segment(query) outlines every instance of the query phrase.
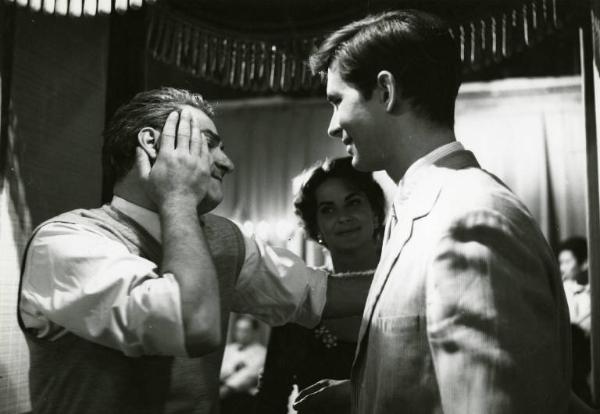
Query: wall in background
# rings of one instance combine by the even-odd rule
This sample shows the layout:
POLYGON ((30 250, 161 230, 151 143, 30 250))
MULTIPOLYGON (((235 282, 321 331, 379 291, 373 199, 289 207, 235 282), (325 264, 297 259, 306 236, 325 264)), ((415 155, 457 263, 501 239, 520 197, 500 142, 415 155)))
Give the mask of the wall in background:
MULTIPOLYGON (((456 136, 467 148, 473 150, 483 167, 498 176, 522 199, 538 222, 551 244, 573 234, 585 234, 586 159, 583 111, 579 77, 512 79, 492 82, 463 84, 459 93, 456 110, 456 136)), ((329 138, 326 133, 331 111, 324 98, 299 101, 273 99, 217 102, 217 126, 224 139, 226 150, 236 165, 236 171, 225 178, 225 200, 219 208, 219 212, 240 222, 251 221, 257 227, 262 221, 264 229, 275 229, 279 222, 294 223, 292 208, 292 180, 301 170, 321 157, 346 155, 340 141, 329 138)), ((393 192, 394 186, 384 182, 387 195, 393 192)))
POLYGON ((11 112, 6 169, 0 197, 0 413, 16 413, 29 411, 28 381, 28 353, 26 344, 16 322, 16 304, 21 255, 30 232, 36 225, 60 212, 77 207, 89 207, 99 205, 101 190, 101 132, 104 125, 104 119, 108 34, 108 18, 70 19, 31 13, 21 8, 16 15, 11 97, 11 112))

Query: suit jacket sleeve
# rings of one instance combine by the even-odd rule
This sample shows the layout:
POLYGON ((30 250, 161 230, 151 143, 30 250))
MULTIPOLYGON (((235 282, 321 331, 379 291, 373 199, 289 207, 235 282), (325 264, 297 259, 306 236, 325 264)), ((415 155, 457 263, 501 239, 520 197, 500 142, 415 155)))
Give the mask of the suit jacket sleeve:
POLYGON ((524 413, 561 412, 565 391, 568 396, 568 368, 565 364, 564 348, 556 339, 561 337, 561 323, 564 313, 564 298, 556 287, 560 281, 554 269, 553 259, 541 235, 527 214, 507 215, 486 209, 468 214, 453 222, 436 243, 427 267, 426 308, 428 338, 444 414, 488 413, 524 413))

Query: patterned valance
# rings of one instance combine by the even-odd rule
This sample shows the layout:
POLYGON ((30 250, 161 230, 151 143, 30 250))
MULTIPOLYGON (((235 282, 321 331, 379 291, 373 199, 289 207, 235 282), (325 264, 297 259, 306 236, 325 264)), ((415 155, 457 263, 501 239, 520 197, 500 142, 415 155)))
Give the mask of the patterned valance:
MULTIPOLYGON (((328 29, 302 31, 298 30, 261 35, 260 31, 237 31, 233 29, 225 30, 198 17, 191 17, 172 8, 158 5, 152 9, 147 41, 148 51, 154 59, 176 66, 187 73, 207 81, 236 89, 257 92, 290 92, 309 91, 318 88, 319 80, 312 76, 307 66, 307 58, 313 48, 320 43, 328 29)), ((573 8, 558 0, 528 0, 520 2, 507 2, 508 6, 492 8, 488 14, 453 22, 451 33, 460 45, 460 52, 465 72, 472 71, 502 60, 521 50, 531 47, 553 32, 571 25, 574 20, 573 8)))
POLYGON ((14 3, 19 6, 27 7, 34 12, 42 12, 46 14, 61 16, 79 17, 84 16, 89 17, 99 15, 107 15, 114 11, 118 13, 123 13, 130 9, 140 9, 145 1, 146 4, 153 4, 157 0, 3 0, 9 3, 14 3))
MULTIPOLYGON (((401 7, 418 7, 428 9, 445 16, 452 22, 452 34, 459 44, 465 72, 474 71, 505 59, 520 51, 533 46, 552 33, 573 26, 581 7, 568 0, 487 0, 483 2, 466 0, 444 3, 425 0, 372 0, 366 3, 356 0, 330 0, 326 2, 315 0, 254 0, 248 3, 229 0, 70 0, 3 0, 36 11, 62 16, 92 16, 137 9, 148 3, 147 51, 153 58, 201 79, 222 86, 255 93, 306 93, 318 88, 319 80, 311 75, 306 63, 307 57, 329 31, 368 12, 401 7), (285 11, 280 16, 271 10, 285 11)), ((592 19, 597 46, 600 32, 597 11, 592 19)))

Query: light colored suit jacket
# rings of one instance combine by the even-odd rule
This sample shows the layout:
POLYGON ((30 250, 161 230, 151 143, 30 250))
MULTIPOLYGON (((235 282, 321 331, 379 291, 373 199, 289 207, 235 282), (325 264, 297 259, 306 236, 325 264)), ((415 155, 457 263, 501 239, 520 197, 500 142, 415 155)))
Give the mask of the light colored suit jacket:
POLYGON ((496 178, 481 169, 470 151, 458 151, 447 156, 432 166, 422 168, 404 187, 404 200, 397 211, 398 221, 384 247, 366 304, 352 376, 353 412, 362 414, 405 413, 485 414, 506 413, 542 414, 566 412, 569 395, 571 370, 569 320, 566 302, 554 256, 538 227, 524 205, 496 178))

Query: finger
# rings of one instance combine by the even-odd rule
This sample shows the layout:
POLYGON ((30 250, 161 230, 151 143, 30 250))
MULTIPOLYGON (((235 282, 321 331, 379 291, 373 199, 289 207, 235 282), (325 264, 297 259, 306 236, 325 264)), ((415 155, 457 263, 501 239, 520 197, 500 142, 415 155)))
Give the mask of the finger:
POLYGON ((211 154, 208 147, 208 138, 205 133, 200 133, 199 150, 199 154, 198 154, 201 161, 202 162, 210 163, 211 162, 210 158, 211 154))
POLYGON ((313 410, 321 405, 322 396, 320 395, 324 389, 320 389, 316 391, 301 398, 298 396, 292 405, 293 409, 298 411, 303 410, 313 410))
POLYGON ((147 153, 140 147, 136 147, 136 160, 135 164, 138 170, 141 177, 145 177, 149 175, 151 170, 151 165, 149 157, 147 153))
POLYGON ((169 114, 162 130, 160 139, 161 139, 160 151, 167 150, 165 151, 174 150, 175 146, 175 139, 177 124, 179 117, 178 112, 174 111, 169 114))
POLYGON ((330 380, 326 379, 322 379, 311 385, 299 391, 298 398, 297 396, 298 399, 305 395, 310 394, 314 392, 319 389, 321 389, 327 386, 330 380))
POLYGON ((177 134, 176 149, 181 152, 189 153, 190 149, 191 120, 192 119, 190 110, 188 108, 184 108, 181 113, 177 134))
POLYGON ((191 128, 191 132, 190 153, 193 155, 199 155, 207 151, 206 144, 205 146, 207 140, 204 134, 201 133, 200 128, 200 123, 198 117, 192 117, 191 128))

